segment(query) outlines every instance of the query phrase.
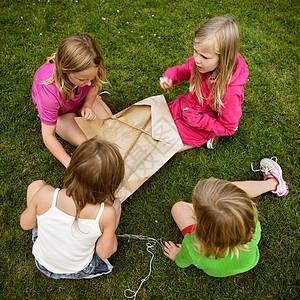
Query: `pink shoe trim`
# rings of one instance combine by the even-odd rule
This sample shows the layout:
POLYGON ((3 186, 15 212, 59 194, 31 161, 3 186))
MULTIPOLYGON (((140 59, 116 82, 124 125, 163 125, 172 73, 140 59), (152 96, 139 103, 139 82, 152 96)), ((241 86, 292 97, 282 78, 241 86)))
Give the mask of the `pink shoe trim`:
POLYGON ((272 191, 272 192, 277 194, 279 197, 284 197, 289 193, 288 186, 285 181, 283 181, 285 185, 287 190, 285 194, 284 195, 280 195, 278 192, 278 187, 280 183, 279 179, 272 173, 270 171, 269 176, 265 177, 268 179, 271 178, 275 178, 278 183, 277 188, 276 186, 276 190, 272 191))
POLYGON ((269 176, 264 175, 264 180, 271 179, 269 178, 273 178, 275 177, 271 174, 267 175, 269 176))

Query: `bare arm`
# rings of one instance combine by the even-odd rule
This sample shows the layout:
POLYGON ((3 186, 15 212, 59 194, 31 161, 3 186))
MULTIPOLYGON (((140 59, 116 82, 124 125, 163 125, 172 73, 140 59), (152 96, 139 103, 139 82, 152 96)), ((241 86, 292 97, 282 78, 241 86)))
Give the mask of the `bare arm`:
POLYGON ((24 211, 21 215, 20 220, 20 224, 23 230, 29 230, 35 228, 37 225, 37 208, 36 203, 35 201, 31 201, 30 204, 24 211))
POLYGON ((39 181, 35 181, 30 184, 27 189, 27 198, 26 196, 27 207, 23 213, 21 215, 20 219, 20 223, 21 227, 25 230, 34 229, 37 225, 37 201, 35 195, 39 192, 42 187, 46 185, 45 181, 40 180, 39 181))
POLYGON ((55 135, 56 127, 55 125, 52 126, 41 123, 43 140, 46 146, 53 155, 66 167, 69 165, 71 159, 57 139, 55 135))
POLYGON ((115 230, 116 230, 119 224, 120 217, 121 213, 121 204, 120 200, 116 199, 115 200, 112 206, 113 206, 116 212, 116 225, 115 230))
POLYGON ((27 207, 21 215, 20 218, 20 223, 21 227, 25 230, 29 230, 35 228, 37 225, 37 216, 46 212, 51 206, 54 188, 48 185, 42 180, 38 180, 33 182, 28 186, 27 193, 27 207))
POLYGON ((94 102, 98 93, 99 87, 97 86, 92 86, 89 91, 85 99, 85 101, 80 111, 81 115, 82 116, 84 120, 92 120, 96 119, 96 115, 92 107, 93 107, 94 102))
POLYGON ((117 242, 116 233, 115 235, 115 230, 117 226, 116 223, 117 217, 115 208, 111 206, 105 206, 105 208, 101 217, 99 223, 102 233, 101 237, 98 240, 96 244, 96 253, 102 258, 109 258, 112 254, 116 252, 118 243, 117 242))

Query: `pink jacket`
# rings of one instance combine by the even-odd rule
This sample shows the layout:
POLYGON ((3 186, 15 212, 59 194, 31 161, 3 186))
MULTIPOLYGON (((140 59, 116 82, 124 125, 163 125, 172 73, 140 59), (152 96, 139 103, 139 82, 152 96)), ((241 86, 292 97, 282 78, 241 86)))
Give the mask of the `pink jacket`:
MULTIPOLYGON (((202 78, 201 91, 205 101, 201 105, 196 95, 189 92, 189 93, 180 96, 174 101, 169 104, 169 108, 183 142, 187 144, 199 147, 213 137, 217 135, 222 136, 231 135, 237 130, 239 121, 242 114, 241 105, 244 99, 244 90, 243 86, 246 82, 249 74, 245 61, 239 53, 237 59, 237 66, 233 74, 229 85, 228 86, 223 100, 224 106, 219 114, 211 109, 208 103, 210 92, 206 79, 210 74, 202 74, 202 78), (185 111, 184 108, 190 108, 185 111)), ((163 77, 168 77, 172 79, 174 84, 184 80, 190 80, 192 67, 194 62, 194 58, 190 57, 185 64, 168 68, 163 77)))

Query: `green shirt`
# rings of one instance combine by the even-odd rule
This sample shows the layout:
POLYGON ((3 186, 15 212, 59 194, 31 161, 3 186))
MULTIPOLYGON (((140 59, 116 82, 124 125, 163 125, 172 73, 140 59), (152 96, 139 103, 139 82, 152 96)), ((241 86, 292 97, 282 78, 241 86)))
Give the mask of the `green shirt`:
POLYGON ((259 251, 257 246, 261 236, 261 228, 260 223, 261 222, 257 221, 255 232, 253 236, 253 240, 246 244, 252 248, 248 251, 240 250, 239 257, 238 259, 235 254, 231 259, 231 252, 224 258, 216 260, 213 255, 208 258, 204 256, 200 256, 198 252, 195 249, 194 242, 195 232, 190 233, 185 235, 182 244, 181 249, 178 253, 175 258, 175 262, 179 267, 184 268, 189 266, 192 264, 201 269, 206 273, 211 276, 218 277, 224 277, 233 275, 245 272, 249 270, 255 266, 258 262, 259 258, 259 251))

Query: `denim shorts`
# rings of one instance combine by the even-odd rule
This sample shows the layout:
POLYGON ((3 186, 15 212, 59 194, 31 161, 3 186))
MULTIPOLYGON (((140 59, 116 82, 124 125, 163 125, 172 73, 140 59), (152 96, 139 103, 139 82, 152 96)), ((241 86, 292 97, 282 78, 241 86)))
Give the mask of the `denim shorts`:
MULTIPOLYGON (((35 259, 35 263, 38 269, 47 276, 52 278, 53 279, 88 279, 96 277, 110 273, 112 271, 113 267, 109 262, 107 259, 103 259, 98 256, 95 252, 91 261, 86 268, 78 272, 69 274, 57 274, 52 272, 47 269, 42 265, 35 259)), ((33 243, 36 241, 38 232, 37 227, 32 230, 32 239, 33 243)))

